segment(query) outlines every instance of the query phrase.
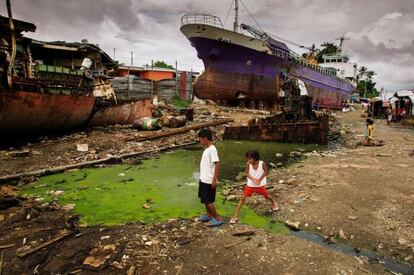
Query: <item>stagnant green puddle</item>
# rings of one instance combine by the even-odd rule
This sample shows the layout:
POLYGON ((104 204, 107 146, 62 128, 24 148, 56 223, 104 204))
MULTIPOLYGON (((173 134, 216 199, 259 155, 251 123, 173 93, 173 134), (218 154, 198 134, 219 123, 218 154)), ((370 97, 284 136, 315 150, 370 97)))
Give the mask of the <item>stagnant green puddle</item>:
MULTIPOLYGON (((159 158, 145 160, 137 165, 115 165, 104 168, 93 168, 42 177, 38 182, 24 187, 21 193, 42 198, 46 201, 52 201, 51 190, 61 190, 65 192, 59 197, 59 204, 76 204, 74 212, 80 215, 82 222, 90 225, 99 224, 113 225, 140 220, 147 222, 158 221, 163 221, 173 218, 188 218, 200 215, 204 210, 197 197, 199 161, 203 150, 199 147, 160 154, 159 158), (143 204, 150 205, 151 209, 144 209, 143 204)), ((254 148, 260 152, 263 160, 276 162, 281 160, 276 160, 275 153, 283 154, 282 161, 287 162, 289 152, 301 148, 305 151, 319 150, 323 147, 312 145, 303 145, 240 141, 224 141, 216 143, 220 158, 220 180, 222 184, 231 183, 243 170, 245 162, 244 154, 249 149, 254 148)), ((245 206, 240 213, 240 220, 244 223, 273 232, 288 233, 287 229, 279 223, 272 223, 270 217, 256 214, 253 210, 245 206)), ((219 190, 216 205, 219 212, 225 216, 231 216, 236 206, 236 202, 226 201, 219 190)))

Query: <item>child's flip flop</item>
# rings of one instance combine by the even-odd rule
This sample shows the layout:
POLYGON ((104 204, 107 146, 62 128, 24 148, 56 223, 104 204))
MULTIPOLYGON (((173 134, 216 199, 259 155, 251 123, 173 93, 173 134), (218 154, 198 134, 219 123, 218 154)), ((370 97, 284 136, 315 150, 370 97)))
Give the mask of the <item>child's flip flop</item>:
POLYGON ((220 225, 224 224, 224 221, 219 221, 213 218, 212 217, 210 221, 208 225, 207 223, 207 226, 212 227, 220 226, 220 225))
POLYGON ((271 209, 274 211, 278 211, 279 209, 279 207, 277 206, 275 206, 271 209))
POLYGON ((237 218, 231 218, 229 222, 230 224, 234 224, 238 222, 240 220, 237 218))
POLYGON ((211 219, 208 215, 204 214, 200 216, 199 219, 200 222, 207 222, 211 220, 211 219))

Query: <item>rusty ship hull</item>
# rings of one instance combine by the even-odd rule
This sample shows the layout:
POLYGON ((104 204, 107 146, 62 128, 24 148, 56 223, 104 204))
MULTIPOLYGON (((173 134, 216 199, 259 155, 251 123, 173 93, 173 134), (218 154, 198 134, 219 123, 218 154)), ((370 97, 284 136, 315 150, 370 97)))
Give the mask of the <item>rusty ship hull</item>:
POLYGON ((113 106, 107 106, 103 108, 98 109, 93 115, 91 119, 88 124, 90 126, 102 126, 114 124, 133 124, 137 120, 144 117, 152 117, 152 109, 151 98, 136 100, 131 102, 127 102, 119 103, 113 106))
POLYGON ((54 131, 73 128, 81 126, 87 123, 95 104, 95 99, 93 96, 73 95, 57 95, 34 92, 19 91, 15 92, 5 92, 0 92, 0 132, 7 133, 47 131, 54 131))
POLYGON ((277 102, 280 88, 280 78, 282 74, 302 80, 306 87, 309 95, 322 106, 329 107, 340 107, 352 92, 354 88, 352 84, 335 76, 328 74, 315 66, 307 66, 294 61, 287 46, 283 43, 276 41, 272 47, 265 41, 233 31, 203 23, 190 23, 182 24, 181 31, 189 40, 197 52, 197 56, 203 61, 205 70, 200 76, 195 84, 195 94, 200 98, 217 100, 236 101, 240 99, 254 101, 263 101, 271 105, 277 102))

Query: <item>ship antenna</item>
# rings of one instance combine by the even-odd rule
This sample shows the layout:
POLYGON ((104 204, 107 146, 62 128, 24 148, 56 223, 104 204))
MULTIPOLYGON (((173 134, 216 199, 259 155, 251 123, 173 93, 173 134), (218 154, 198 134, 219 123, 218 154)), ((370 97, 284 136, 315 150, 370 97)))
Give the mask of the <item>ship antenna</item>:
POLYGON ((239 15, 238 12, 238 0, 235 0, 235 19, 233 27, 233 30, 236 32, 238 32, 239 25, 238 20, 239 15))

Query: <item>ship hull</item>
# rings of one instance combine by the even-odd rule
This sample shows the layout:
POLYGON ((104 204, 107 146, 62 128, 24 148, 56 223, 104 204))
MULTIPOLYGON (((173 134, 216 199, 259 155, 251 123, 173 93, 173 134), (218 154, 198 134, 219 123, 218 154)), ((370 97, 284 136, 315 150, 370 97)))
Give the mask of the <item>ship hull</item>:
POLYGON ((181 30, 190 41, 192 46, 197 50, 197 56, 204 62, 205 70, 200 76, 194 86, 195 93, 199 98, 229 101, 245 100, 254 101, 262 101, 266 104, 271 105, 278 102, 280 83, 279 77, 282 72, 289 76, 297 78, 304 82, 309 95, 322 106, 329 107, 340 107, 354 89, 352 85, 336 77, 324 74, 317 70, 294 63, 286 57, 269 54, 269 50, 262 41, 234 32, 212 26, 195 24, 182 26, 181 30))
POLYGON ((144 99, 131 102, 118 103, 117 105, 104 107, 96 111, 93 115, 89 123, 89 126, 101 126, 115 124, 133 124, 137 120, 143 117, 152 117, 152 108, 151 99, 144 99))
POLYGON ((10 133, 29 132, 34 133, 42 131, 56 131, 78 127, 86 124, 94 107, 95 99, 93 96, 72 95, 57 95, 32 92, 19 91, 17 92, 0 92, 0 132, 5 133, 10 133))

